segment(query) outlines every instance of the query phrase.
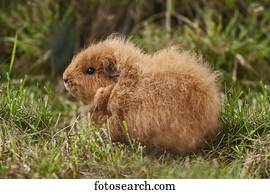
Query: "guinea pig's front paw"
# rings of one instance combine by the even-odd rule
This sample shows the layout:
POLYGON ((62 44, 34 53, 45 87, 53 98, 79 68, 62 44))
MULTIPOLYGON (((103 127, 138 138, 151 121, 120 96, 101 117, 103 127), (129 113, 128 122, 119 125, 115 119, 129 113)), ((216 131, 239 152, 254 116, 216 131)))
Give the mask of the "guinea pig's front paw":
POLYGON ((103 87, 99 88, 96 92, 94 99, 95 100, 100 98, 104 96, 105 90, 105 89, 106 88, 103 87))
POLYGON ((109 85, 111 86, 103 87, 99 88, 96 93, 94 98, 94 102, 93 104, 97 107, 102 107, 106 104, 108 100, 110 95, 113 88, 113 85, 109 85))
POLYGON ((105 101, 106 101, 105 94, 105 88, 101 87, 103 88, 99 88, 96 93, 93 101, 93 105, 97 108, 98 106, 99 108, 103 106, 105 101))

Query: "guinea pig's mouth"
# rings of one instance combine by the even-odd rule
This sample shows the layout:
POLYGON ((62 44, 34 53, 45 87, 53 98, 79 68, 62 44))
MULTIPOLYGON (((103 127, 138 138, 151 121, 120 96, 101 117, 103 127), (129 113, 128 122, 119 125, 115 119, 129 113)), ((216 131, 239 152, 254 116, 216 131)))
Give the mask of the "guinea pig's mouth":
POLYGON ((67 91, 70 92, 70 89, 67 83, 65 82, 64 81, 64 85, 67 91))
POLYGON ((64 84, 65 88, 72 97, 77 98, 77 90, 75 86, 74 88, 74 84, 69 82, 64 82, 64 84))

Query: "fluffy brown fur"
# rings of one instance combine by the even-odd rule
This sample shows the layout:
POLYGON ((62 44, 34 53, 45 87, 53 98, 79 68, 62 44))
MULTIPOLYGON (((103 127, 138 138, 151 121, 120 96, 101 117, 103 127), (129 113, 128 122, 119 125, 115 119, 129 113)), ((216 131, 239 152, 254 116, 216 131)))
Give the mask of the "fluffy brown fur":
POLYGON ((91 45, 76 56, 64 73, 63 77, 66 83, 66 86, 70 93, 82 101, 84 113, 90 112, 93 113, 93 120, 98 127, 106 123, 113 141, 126 142, 127 138, 126 131, 123 126, 123 122, 126 122, 128 127, 128 134, 149 148, 165 149, 175 151, 181 154, 189 153, 196 150, 204 145, 207 139, 215 134, 218 124, 218 116, 220 105, 219 93, 216 81, 216 74, 210 70, 208 64, 198 57, 188 52, 181 52, 176 49, 172 48, 161 50, 152 55, 145 54, 131 43, 120 38, 110 38, 96 44, 91 45), (88 67, 92 67, 96 70, 93 74, 89 75, 85 73, 88 67))

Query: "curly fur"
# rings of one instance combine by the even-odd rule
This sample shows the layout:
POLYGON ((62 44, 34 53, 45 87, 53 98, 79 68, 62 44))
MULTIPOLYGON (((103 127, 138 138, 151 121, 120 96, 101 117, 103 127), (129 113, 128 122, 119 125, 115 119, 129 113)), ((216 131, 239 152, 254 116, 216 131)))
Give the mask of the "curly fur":
POLYGON ((216 74, 210 70, 209 65, 198 56, 186 51, 179 51, 175 48, 163 49, 152 55, 145 54, 131 43, 121 38, 109 38, 101 42, 91 45, 76 56, 64 73, 63 77, 66 81, 67 88, 72 94, 84 103, 83 114, 89 112, 93 112, 93 121, 99 126, 106 123, 113 141, 126 142, 127 136, 123 124, 124 120, 128 126, 128 134, 149 148, 153 148, 171 150, 183 154, 195 151, 205 145, 206 141, 215 134, 218 126, 218 116, 220 105, 219 91, 216 81, 216 74), (91 66, 95 68, 96 72, 92 75, 88 75, 84 73, 86 68, 91 66))

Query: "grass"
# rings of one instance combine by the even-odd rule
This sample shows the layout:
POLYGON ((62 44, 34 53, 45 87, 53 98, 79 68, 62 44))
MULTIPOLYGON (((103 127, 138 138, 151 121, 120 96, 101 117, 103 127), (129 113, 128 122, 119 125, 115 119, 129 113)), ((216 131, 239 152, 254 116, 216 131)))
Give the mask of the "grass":
POLYGON ((81 7, 74 1, 70 4, 60 4, 66 8, 61 11, 59 1, 47 0, 43 2, 34 2, 26 6, 19 1, 4 1, 0 3, 0 26, 4 29, 0 34, 0 49, 1 53, 0 66, 0 178, 7 178, 270 178, 270 112, 269 73, 270 39, 268 35, 270 30, 269 2, 265 1, 206 1, 200 1, 200 6, 193 6, 195 3, 180 3, 172 0, 166 15, 166 11, 155 12, 166 5, 161 3, 146 3, 142 1, 136 5, 130 5, 123 1, 119 4, 106 4, 106 9, 100 9, 106 1, 84 0, 81 7), (61 71, 75 46, 81 47, 80 41, 86 43, 86 35, 90 28, 90 39, 100 34, 115 32, 117 25, 125 17, 125 30, 132 33, 132 40, 145 50, 151 52, 168 45, 179 44, 183 47, 201 53, 211 63, 212 68, 222 73, 221 82, 224 102, 220 116, 220 126, 218 135, 205 149, 187 156, 181 156, 168 153, 152 153, 131 139, 128 145, 116 145, 112 143, 106 129, 98 129, 93 126, 82 128, 78 114, 79 103, 69 100, 56 78, 49 77, 54 66, 56 75, 61 71), (105 25, 102 18, 107 12, 112 14, 111 26, 105 25), (130 6, 138 16, 130 16, 124 11, 130 6), (92 6, 91 11, 85 9, 90 2, 92 6), (71 18, 81 21, 76 26, 71 18), (92 13, 88 20, 85 13, 92 13), (75 26, 71 30, 67 30, 69 25, 75 26), (5 5, 6 9, 1 9, 1 5, 5 5), (96 15, 102 20, 95 20, 96 15), (61 30, 68 33, 61 35, 61 30), (56 43, 51 45, 51 39, 56 43), (168 27, 164 33, 164 26, 168 27), (89 24, 94 22, 94 27, 89 24), (57 28, 54 24, 60 24, 57 28))

